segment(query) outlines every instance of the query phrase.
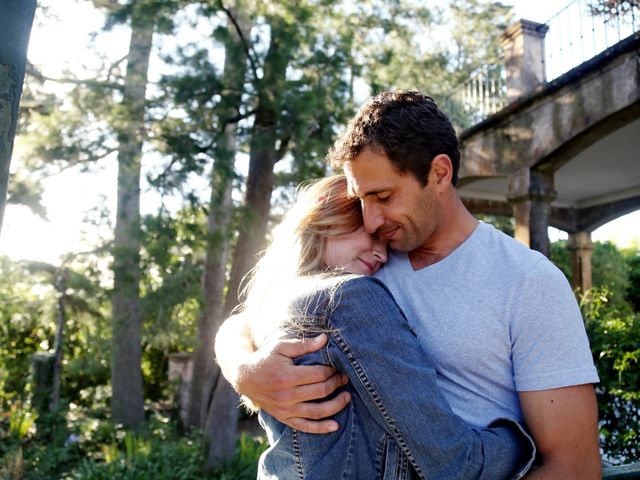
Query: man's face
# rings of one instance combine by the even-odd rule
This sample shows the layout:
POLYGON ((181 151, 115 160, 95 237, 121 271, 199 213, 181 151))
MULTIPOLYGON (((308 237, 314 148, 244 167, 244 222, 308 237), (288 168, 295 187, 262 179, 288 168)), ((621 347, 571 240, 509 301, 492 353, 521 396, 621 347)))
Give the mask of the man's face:
POLYGON ((360 199, 363 212, 365 230, 369 233, 376 234, 383 240, 387 240, 391 248, 398 251, 409 252, 425 244, 435 231, 439 216, 439 208, 436 197, 429 184, 423 187, 410 172, 400 174, 382 150, 366 148, 352 161, 345 166, 345 171, 348 181, 350 194, 360 199))

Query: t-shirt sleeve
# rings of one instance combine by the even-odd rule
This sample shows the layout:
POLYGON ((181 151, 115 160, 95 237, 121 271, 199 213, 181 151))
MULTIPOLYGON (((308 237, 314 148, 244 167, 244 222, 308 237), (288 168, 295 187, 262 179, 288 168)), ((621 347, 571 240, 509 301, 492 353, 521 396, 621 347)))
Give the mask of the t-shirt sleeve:
POLYGON ((535 391, 598 382, 599 378, 595 368, 581 313, 571 288, 564 274, 547 259, 537 262, 513 297, 511 321, 511 335, 514 375, 516 391, 535 391))

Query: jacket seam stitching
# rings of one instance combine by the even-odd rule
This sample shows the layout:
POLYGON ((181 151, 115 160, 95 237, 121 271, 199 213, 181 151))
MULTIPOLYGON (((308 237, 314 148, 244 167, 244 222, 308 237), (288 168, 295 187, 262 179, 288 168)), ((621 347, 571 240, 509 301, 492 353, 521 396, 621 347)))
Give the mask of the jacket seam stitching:
POLYGON ((378 410, 393 433, 394 438, 402 449, 406 456, 412 464, 417 474, 422 478, 426 477, 410 450, 403 437, 397 428, 394 421, 389 414, 379 397, 377 392, 370 383, 362 366, 354 356, 349 347, 337 330, 333 330, 332 334, 338 346, 345 354, 348 360, 354 369, 360 381, 365 388, 371 398, 377 406, 378 410))

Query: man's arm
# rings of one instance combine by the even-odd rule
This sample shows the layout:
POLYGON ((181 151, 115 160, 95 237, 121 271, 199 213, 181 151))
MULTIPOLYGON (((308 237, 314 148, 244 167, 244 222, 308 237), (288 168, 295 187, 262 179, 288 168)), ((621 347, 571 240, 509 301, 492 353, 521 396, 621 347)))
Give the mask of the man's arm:
POLYGON ((599 449, 597 404, 592 384, 582 385, 539 391, 520 392, 520 401, 525 421, 537 446, 541 461, 541 466, 526 477, 528 480, 541 479, 586 479, 601 479, 601 463, 599 449))
POLYGON ((342 410, 351 399, 346 391, 328 401, 317 403, 308 401, 322 399, 347 382, 348 377, 327 366, 295 366, 292 358, 321 349, 326 344, 327 338, 324 334, 312 339, 300 340, 279 338, 264 344, 256 351, 251 338, 250 329, 241 314, 228 319, 221 327, 216 335, 215 350, 217 361, 224 376, 238 392, 247 397, 257 408, 261 408, 279 420, 295 429, 309 433, 327 433, 337 430, 339 426, 334 420, 321 420, 342 410))

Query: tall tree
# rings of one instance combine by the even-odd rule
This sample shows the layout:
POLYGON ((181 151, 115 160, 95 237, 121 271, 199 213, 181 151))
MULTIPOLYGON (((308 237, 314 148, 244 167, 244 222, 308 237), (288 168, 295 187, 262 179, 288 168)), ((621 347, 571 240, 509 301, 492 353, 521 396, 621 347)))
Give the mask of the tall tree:
MULTIPOLYGON (((277 185, 276 164, 286 157, 291 165, 290 173, 281 179, 289 182, 324 174, 323 157, 335 134, 335 128, 345 122, 350 114, 353 97, 350 80, 352 66, 351 47, 356 40, 348 22, 356 17, 346 13, 348 6, 325 5, 310 1, 293 5, 267 2, 256 7, 257 31, 268 33, 260 37, 242 37, 248 55, 250 84, 245 110, 251 112, 251 126, 246 132, 244 144, 249 153, 249 166, 245 184, 244 201, 240 209, 237 240, 233 256, 223 313, 227 317, 240 301, 239 294, 243 278, 255 264, 257 254, 263 246, 269 223, 273 192, 277 185)), ((217 370, 211 370, 205 389, 206 396, 210 384, 213 392, 206 416, 205 429, 212 440, 209 455, 209 466, 231 454, 237 415, 237 396, 217 370)), ((380 25, 373 21, 361 28, 377 29, 380 25)), ((227 10, 230 22, 237 24, 232 12, 227 10)))
MULTIPOLYGON (((188 10, 197 23, 217 26, 213 38, 197 38, 199 28, 190 29, 191 43, 178 46, 179 57, 165 58, 165 67, 175 74, 155 85, 147 120, 150 150, 163 154, 170 164, 151 184, 182 193, 194 208, 199 205, 209 217, 191 251, 198 269, 204 262, 201 314, 186 321, 200 322, 193 386, 191 424, 204 428, 211 441, 210 461, 229 454, 235 441, 236 398, 211 361, 211 338, 220 319, 220 310, 231 311, 238 301, 238 290, 245 273, 253 266, 269 226, 277 218, 278 194, 286 197, 300 180, 325 175, 324 153, 359 101, 381 88, 422 88, 429 92, 447 90, 451 65, 445 46, 431 41, 432 25, 440 18, 416 0, 379 0, 326 2, 315 0, 280 2, 273 0, 237 3, 231 0, 204 0, 188 2, 201 8, 188 10), (195 196, 189 179, 202 176, 210 173, 210 192, 206 199, 195 196), (234 161, 249 156, 249 170, 246 177, 234 170, 234 161), (228 257, 230 236, 236 249, 231 262, 228 257), (231 216, 238 234, 228 233, 231 216), (219 61, 224 50, 225 64, 219 61)), ((117 120, 113 120, 114 100, 123 98, 128 81, 120 78, 118 61, 100 81, 78 81, 68 110, 53 108, 42 132, 53 130, 46 145, 33 158, 75 159, 75 163, 88 164, 113 152, 138 152, 134 138, 144 133, 143 115, 129 106, 117 105, 117 120), (122 146, 131 140, 131 150, 122 146)), ((135 298, 136 256, 137 220, 121 237, 133 242, 125 245, 129 264, 120 263, 130 298, 135 298)), ((152 302, 174 288, 163 271, 149 276, 154 282, 168 280, 157 291, 145 290, 142 297, 152 302)), ((102 6, 118 5, 122 22, 145 2, 94 0, 102 6)), ((131 173, 126 191, 139 196, 139 156, 125 164, 131 173)), ((166 302, 157 307, 166 309, 158 323, 172 316, 166 302)), ((182 4, 177 0, 164 0, 153 5, 182 4)), ((143 262, 151 245, 142 245, 143 262)), ((194 225, 203 217, 197 214, 194 225)), ((153 311, 145 301, 143 307, 153 311)))
POLYGON ((310 168, 311 164, 323 165, 321 160, 333 134, 333 126, 346 110, 341 104, 347 90, 343 77, 344 59, 339 44, 318 27, 321 13, 310 20, 310 7, 263 4, 241 7, 230 3, 212 2, 226 23, 226 27, 217 29, 217 39, 226 49, 224 70, 218 76, 214 68, 201 59, 208 58, 206 52, 197 52, 176 62, 187 67, 187 75, 169 80, 176 86, 177 109, 187 114, 187 120, 169 120, 166 129, 180 125, 181 136, 174 136, 167 130, 163 135, 174 153, 168 171, 162 173, 159 183, 172 187, 185 178, 185 170, 201 172, 197 159, 209 157, 213 162, 205 268, 203 279, 203 314, 199 321, 200 345, 196 352, 192 387, 190 423, 203 427, 210 440, 209 465, 233 453, 238 412, 237 396, 212 362, 211 352, 213 336, 222 318, 227 265, 227 247, 233 162, 237 152, 249 150, 250 164, 244 203, 236 222, 240 226, 235 257, 243 260, 231 263, 235 287, 227 288, 226 302, 230 310, 236 305, 239 281, 252 266, 264 239, 268 224, 272 192, 277 183, 273 165, 289 151, 293 153, 292 166, 297 173, 284 175, 282 181, 289 184, 302 176, 321 175, 324 169, 310 168), (258 23, 252 33, 249 28, 249 18, 258 18, 258 23), (287 68, 295 72, 296 79, 287 78, 287 68), (266 42, 258 36, 263 32, 268 36, 266 42))
POLYGON ((115 126, 118 142, 118 167, 117 210, 113 251, 114 288, 112 298, 112 348, 111 361, 112 383, 111 415, 113 421, 131 427, 138 426, 144 419, 144 408, 141 360, 140 270, 140 180, 142 148, 145 137, 144 117, 145 113, 145 96, 148 79, 149 62, 154 30, 154 12, 143 4, 133 4, 131 12, 131 34, 121 111, 121 115, 115 126))
POLYGON ((270 21, 270 43, 262 66, 263 76, 255 79, 257 100, 253 125, 251 131, 249 165, 242 219, 239 225, 238 239, 233 258, 233 266, 231 271, 227 297, 225 302, 224 315, 228 316, 238 303, 238 294, 242 280, 255 263, 255 256, 263 244, 266 233, 271 202, 271 196, 274 186, 274 166, 284 156, 290 140, 288 133, 279 131, 280 118, 283 111, 282 100, 286 83, 286 72, 292 53, 297 45, 287 45, 285 40, 296 41, 295 36, 299 34, 293 30, 294 26, 283 18, 275 16, 270 21))
MULTIPOLYGON (((59 79, 47 79, 74 86, 64 107, 58 108, 57 102, 47 102, 47 107, 33 110, 28 126, 29 147, 33 151, 31 165, 45 174, 78 166, 85 170, 112 153, 117 153, 118 168, 116 221, 112 246, 114 283, 111 300, 112 314, 111 368, 112 374, 112 421, 129 426, 137 426, 144 419, 141 358, 140 265, 140 184, 142 149, 146 138, 145 115, 147 110, 146 95, 151 48, 156 27, 163 33, 172 29, 172 15, 182 4, 178 0, 152 1, 128 1, 94 0, 92 5, 106 12, 106 31, 118 24, 129 24, 130 40, 127 55, 110 65, 106 60, 96 75, 80 79, 72 75, 59 79), (121 74, 120 65, 127 60, 125 75, 121 74)), ((42 79, 47 78, 33 68, 34 77, 42 79)))
POLYGON ((214 149, 214 163, 211 169, 210 196, 208 207, 206 254, 202 281, 203 309, 198 325, 200 344, 195 351, 189 410, 189 423, 203 429, 209 439, 211 459, 225 458, 232 454, 235 447, 235 431, 237 419, 237 408, 227 408, 227 421, 221 421, 218 414, 209 415, 214 392, 218 392, 214 411, 223 398, 235 403, 237 399, 232 389, 227 389, 226 394, 221 394, 217 384, 222 378, 213 359, 214 337, 223 319, 222 310, 224 299, 232 213, 232 192, 237 139, 238 122, 241 110, 247 64, 247 59, 244 48, 244 40, 250 36, 250 20, 242 13, 242 8, 235 7, 227 10, 230 21, 224 34, 225 52, 224 72, 221 82, 221 100, 216 109, 218 128, 214 149), (207 422, 207 418, 217 418, 217 422, 207 422))
POLYGON ((11 0, 0 0, 0 230, 2 225, 7 197, 10 165, 18 117, 19 106, 26 66, 27 49, 36 7, 36 0, 15 1, 11 0))
POLYGON ((450 4, 452 19, 452 38, 454 45, 448 70, 452 76, 453 85, 463 82, 480 67, 486 66, 497 62, 502 54, 500 38, 512 22, 514 17, 511 7, 500 2, 481 0, 452 0, 450 4))

